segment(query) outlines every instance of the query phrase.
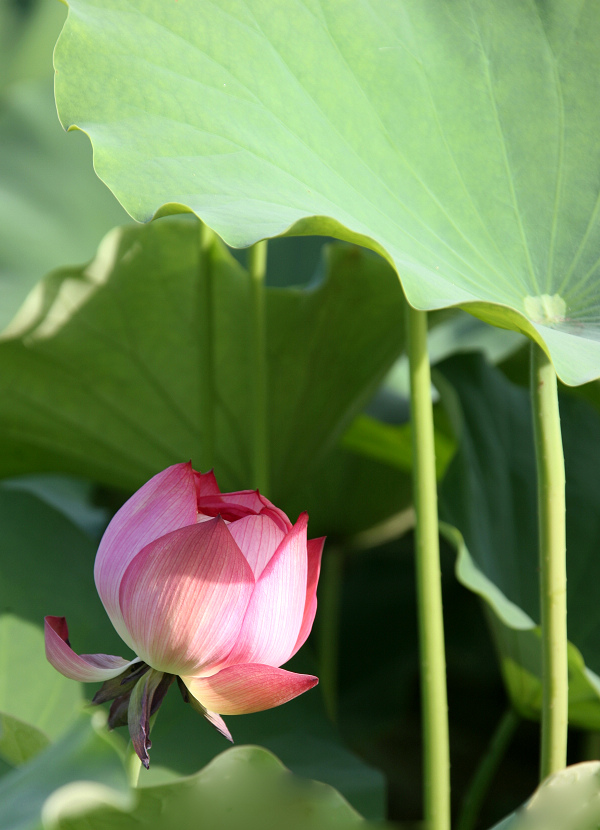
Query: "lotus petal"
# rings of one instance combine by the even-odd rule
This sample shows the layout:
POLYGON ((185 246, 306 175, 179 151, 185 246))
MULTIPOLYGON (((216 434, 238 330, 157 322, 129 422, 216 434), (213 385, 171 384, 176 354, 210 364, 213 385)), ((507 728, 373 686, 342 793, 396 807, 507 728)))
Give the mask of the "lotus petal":
POLYGON ((313 539, 308 541, 307 546, 307 585, 306 598, 303 617, 299 635, 290 657, 294 655, 305 642, 311 630, 317 610, 317 597, 316 593, 320 572, 323 548, 325 541, 325 537, 313 539))
POLYGON ((130 562, 147 544, 169 532, 196 522, 197 510, 197 474, 193 471, 190 463, 182 463, 170 467, 153 477, 124 504, 111 521, 101 541, 96 558, 94 572, 97 590, 114 627, 125 642, 133 648, 132 642, 123 621, 119 604, 119 591, 121 580, 130 562))
POLYGON ((228 529, 253 571, 255 579, 259 578, 268 563, 285 537, 285 534, 275 522, 267 515, 251 515, 230 524, 228 529))
POLYGON ((133 559, 122 578, 119 599, 124 622, 139 656, 155 669, 177 675, 194 674, 217 668, 235 645, 255 583, 252 571, 228 530, 224 521, 219 518, 173 531, 148 545, 133 559))
POLYGON ((305 512, 283 540, 258 580, 250 601, 237 642, 227 660, 228 666, 237 663, 261 663, 278 666, 287 661, 291 655, 298 638, 302 623, 307 593, 307 543, 306 536, 308 516, 305 512))
POLYGON ((267 515, 272 518, 285 534, 293 527, 285 513, 274 505, 257 491, 248 490, 204 496, 198 500, 198 510, 212 516, 220 515, 228 521, 234 521, 249 515, 267 515))
POLYGON ((192 695, 208 709, 223 714, 245 714, 265 710, 285 703, 318 684, 318 677, 290 672, 273 666, 257 664, 243 664, 228 667, 209 677, 181 677, 192 695))
POLYGON ((87 654, 79 655, 73 651, 69 643, 67 623, 65 617, 45 616, 45 647, 47 660, 62 674, 70 679, 82 682, 105 681, 118 676, 126 669, 139 661, 139 657, 129 661, 117 656, 102 654, 87 654))

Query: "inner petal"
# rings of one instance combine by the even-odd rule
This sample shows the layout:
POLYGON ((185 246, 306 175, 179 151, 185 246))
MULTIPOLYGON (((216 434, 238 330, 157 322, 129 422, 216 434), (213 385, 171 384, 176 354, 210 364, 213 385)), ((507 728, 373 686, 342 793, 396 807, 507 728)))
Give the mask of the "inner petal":
POLYGON ((256 515, 243 518, 228 525, 228 529, 253 571, 255 579, 258 579, 266 566, 279 546, 285 535, 281 529, 266 515, 256 515))

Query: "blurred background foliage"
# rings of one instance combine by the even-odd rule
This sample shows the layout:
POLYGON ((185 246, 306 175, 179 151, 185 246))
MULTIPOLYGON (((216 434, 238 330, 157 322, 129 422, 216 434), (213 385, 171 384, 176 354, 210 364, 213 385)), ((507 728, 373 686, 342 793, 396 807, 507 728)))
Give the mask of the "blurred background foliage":
MULTIPOLYGON (((172 810, 217 810, 205 782, 238 775, 243 807, 229 826, 262 825, 254 793, 268 793, 293 825, 291 802, 313 805, 315 827, 355 825, 358 816, 331 791, 281 789, 278 762, 256 749, 236 749, 200 773, 225 747, 222 740, 172 693, 156 721, 147 793, 132 801, 123 770, 124 740, 120 734, 109 736, 82 705, 95 691, 62 678, 45 662, 41 624, 44 614, 66 615, 76 651, 124 652, 94 590, 92 571, 96 545, 111 514, 145 479, 172 462, 202 457, 204 437, 200 420, 202 345, 196 335, 209 313, 215 336, 214 377, 218 392, 215 468, 222 489, 248 488, 249 397, 246 252, 229 250, 216 238, 209 252, 215 291, 211 310, 199 305, 198 223, 189 217, 162 219, 148 226, 136 226, 93 173, 89 143, 83 134, 65 135, 58 124, 52 94, 51 52, 67 9, 52 0, 0 0, 0 373, 0 828, 82 827, 65 787, 85 778, 86 827, 126 825, 132 809, 152 828, 158 803, 172 810), (197 774, 175 798, 179 776, 197 774)), ((371 252, 319 238, 274 239, 269 245, 267 302, 272 499, 293 517, 308 508, 311 536, 328 534, 315 632, 289 668, 320 674, 321 687, 281 708, 230 721, 236 743, 265 746, 296 774, 334 786, 366 819, 417 822, 421 812, 419 690, 410 482, 411 462, 407 369, 403 349, 403 295, 390 266, 371 252)), ((534 473, 527 384, 527 345, 520 335, 488 326, 458 310, 430 314, 438 471, 442 517, 448 523, 442 548, 454 798, 456 811, 494 731, 510 702, 522 719, 483 808, 479 827, 489 827, 530 795, 537 782, 539 667, 534 473)), ((596 383, 561 392, 568 483, 571 674, 571 763, 594 756, 600 721, 600 612, 596 598, 600 532, 600 386, 596 383)))

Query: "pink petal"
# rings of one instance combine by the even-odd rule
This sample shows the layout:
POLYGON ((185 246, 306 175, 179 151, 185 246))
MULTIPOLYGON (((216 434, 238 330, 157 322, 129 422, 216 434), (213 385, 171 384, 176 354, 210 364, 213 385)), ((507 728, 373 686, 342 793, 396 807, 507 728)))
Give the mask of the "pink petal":
POLYGON ((148 545, 133 559, 122 578, 119 599, 124 622, 137 652, 153 669, 174 674, 197 674, 217 667, 225 659, 235 643, 254 587, 254 578, 250 567, 234 541, 223 520, 219 518, 173 531, 148 545))
POLYGON ((119 589, 122 578, 130 562, 150 542, 172 531, 195 523, 197 515, 197 474, 192 470, 191 463, 181 463, 170 467, 153 477, 124 504, 111 521, 101 541, 96 558, 94 572, 97 590, 113 625, 124 641, 133 647, 124 624, 119 605, 119 589))
POLYGON ((212 470, 204 474, 192 470, 196 487, 197 502, 203 496, 219 494, 220 492, 216 479, 212 470))
POLYGON ((183 681, 191 693, 206 708, 222 714, 245 714, 265 710, 285 703, 318 684, 318 677, 294 673, 267 665, 255 664, 242 664, 228 667, 209 677, 182 677, 183 681))
POLYGON ((303 617, 307 591, 307 547, 306 532, 308 517, 305 512, 283 540, 258 580, 248 607, 238 639, 233 650, 227 659, 227 665, 238 663, 258 663, 279 666, 288 660, 298 638, 303 617))
POLYGON ((65 617, 45 616, 45 647, 47 660, 62 674, 70 679, 85 682, 105 681, 118 676, 128 667, 139 661, 139 657, 129 661, 117 656, 102 654, 88 654, 78 655, 71 648, 68 639, 68 629, 65 617))
POLYGON ((215 712, 206 710, 204 716, 209 723, 228 740, 233 743, 233 739, 230 732, 221 716, 215 712))
POLYGON ((228 529, 253 571, 255 579, 258 579, 284 538, 285 534, 273 520, 265 515, 251 515, 233 522, 229 525, 228 529))
POLYGON ((317 608, 317 586, 320 573, 321 561, 323 548, 325 541, 325 537, 309 540, 307 544, 308 560, 307 585, 306 599, 303 617, 299 635, 290 657, 294 655, 305 642, 312 628, 317 608))
POLYGON ((229 522, 251 515, 268 515, 285 534, 291 529, 292 525, 285 513, 274 505, 257 491, 248 490, 229 493, 223 493, 217 496, 209 495, 198 498, 198 512, 213 516, 220 515, 229 522))

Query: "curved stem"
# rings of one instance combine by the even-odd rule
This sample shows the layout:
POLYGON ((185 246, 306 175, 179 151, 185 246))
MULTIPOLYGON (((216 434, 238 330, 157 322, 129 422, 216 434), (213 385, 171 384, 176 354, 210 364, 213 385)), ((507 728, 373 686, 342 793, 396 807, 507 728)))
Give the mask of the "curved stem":
POLYGON ((482 804, 500 764, 521 720, 520 716, 511 707, 505 712, 494 733, 484 756, 471 782, 463 800, 461 811, 456 824, 456 830, 472 830, 475 826, 482 804))
POLYGON ((531 392, 538 487, 539 552, 543 690, 540 771, 542 779, 566 766, 568 719, 568 675, 567 634, 565 473, 559 411, 556 373, 544 351, 536 343, 531 344, 531 392))
POLYGON ((319 583, 319 608, 318 647, 320 683, 327 713, 335 724, 337 717, 338 662, 339 650, 341 584, 344 554, 340 548, 328 545, 323 556, 322 571, 319 583))
POLYGON ((202 439, 200 460, 200 469, 205 472, 214 468, 215 440, 215 404, 216 398, 214 382, 214 337, 211 250, 214 235, 211 229, 203 223, 200 224, 198 279, 200 358, 200 420, 202 439))
POLYGON ((262 240, 253 245, 248 251, 248 268, 251 280, 252 326, 252 376, 253 398, 253 471, 254 484, 264 495, 269 492, 269 454, 267 417, 268 419, 268 394, 265 292, 265 284, 267 253, 267 240, 262 240))
POLYGON ((429 360, 427 350, 427 314, 407 306, 408 328, 408 351, 410 371, 414 501, 416 517, 415 538, 417 589, 420 647, 422 713, 424 752, 424 812, 427 830, 450 830, 450 774, 446 674, 438 526, 433 417, 429 360))

